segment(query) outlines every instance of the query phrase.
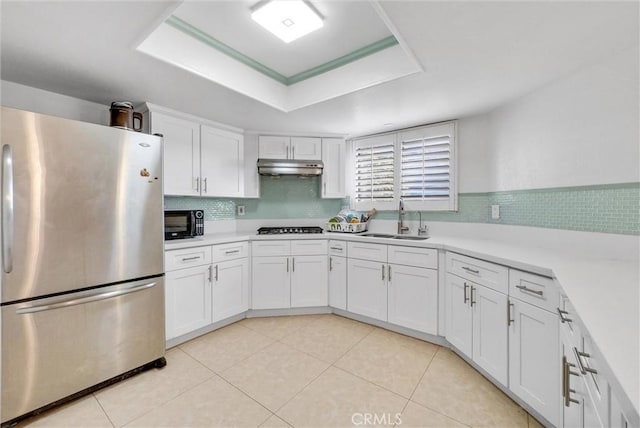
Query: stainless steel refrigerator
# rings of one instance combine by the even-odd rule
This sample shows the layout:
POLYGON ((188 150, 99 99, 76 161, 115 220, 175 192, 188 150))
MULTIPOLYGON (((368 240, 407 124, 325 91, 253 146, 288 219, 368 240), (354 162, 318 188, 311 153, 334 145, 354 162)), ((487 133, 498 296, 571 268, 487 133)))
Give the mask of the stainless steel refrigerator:
POLYGON ((1 389, 0 420, 4 424, 99 384, 105 384, 122 374, 164 364, 164 309, 162 139, 157 136, 43 115, 2 107, 1 112, 1 246, 2 252, 1 301, 1 389))

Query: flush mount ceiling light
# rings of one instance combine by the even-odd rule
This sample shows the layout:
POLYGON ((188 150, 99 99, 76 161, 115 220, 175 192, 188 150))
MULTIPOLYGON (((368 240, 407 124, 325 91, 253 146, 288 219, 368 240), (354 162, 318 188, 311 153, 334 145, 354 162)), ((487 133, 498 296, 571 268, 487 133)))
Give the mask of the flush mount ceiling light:
POLYGON ((302 0, 272 0, 260 6, 252 12, 252 19, 286 43, 293 41, 322 27, 323 23, 321 16, 306 2, 302 0))

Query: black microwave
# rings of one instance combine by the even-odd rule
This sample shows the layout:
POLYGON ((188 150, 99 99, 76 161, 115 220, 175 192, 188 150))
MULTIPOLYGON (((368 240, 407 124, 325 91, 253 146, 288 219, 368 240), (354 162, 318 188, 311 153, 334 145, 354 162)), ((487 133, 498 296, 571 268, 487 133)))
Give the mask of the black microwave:
POLYGON ((200 236, 204 234, 204 211, 200 210, 168 210, 164 212, 164 222, 165 240, 191 238, 196 236, 200 236))

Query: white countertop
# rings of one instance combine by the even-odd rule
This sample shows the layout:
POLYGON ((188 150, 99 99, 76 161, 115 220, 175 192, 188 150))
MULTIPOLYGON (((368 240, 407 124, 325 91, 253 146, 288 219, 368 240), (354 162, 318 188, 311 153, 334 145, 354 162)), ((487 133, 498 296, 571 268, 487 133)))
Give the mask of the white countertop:
POLYGON ((192 239, 165 242, 165 250, 224 243, 243 240, 284 239, 332 239, 440 249, 457 252, 511 267, 556 278, 603 355, 616 378, 636 409, 640 414, 640 277, 638 260, 584 256, 577 258, 563 250, 548 246, 507 243, 490 239, 469 239, 452 236, 435 236, 423 241, 416 241, 366 237, 340 233, 293 235, 258 235, 250 233, 211 234, 192 239))

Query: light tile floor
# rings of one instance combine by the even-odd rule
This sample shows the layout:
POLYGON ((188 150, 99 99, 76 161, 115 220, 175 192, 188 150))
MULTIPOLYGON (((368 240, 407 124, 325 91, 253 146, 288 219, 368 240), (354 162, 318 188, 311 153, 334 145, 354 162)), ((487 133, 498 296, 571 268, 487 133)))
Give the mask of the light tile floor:
POLYGON ((52 427, 305 427, 383 426, 410 427, 540 427, 537 421, 456 355, 445 348, 334 315, 299 316, 247 319, 213 332, 169 350, 166 355, 168 363, 164 369, 148 371, 23 423, 19 426, 52 427))

